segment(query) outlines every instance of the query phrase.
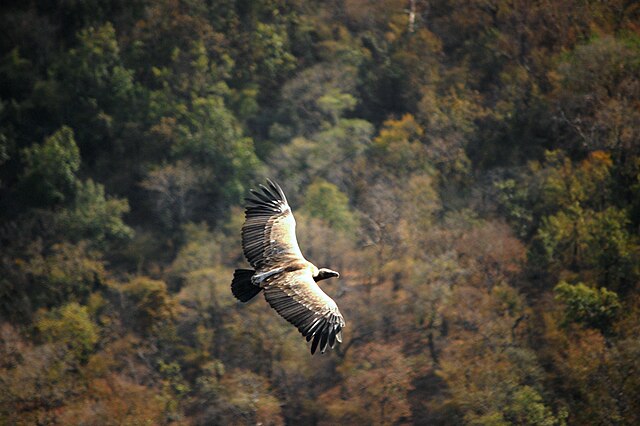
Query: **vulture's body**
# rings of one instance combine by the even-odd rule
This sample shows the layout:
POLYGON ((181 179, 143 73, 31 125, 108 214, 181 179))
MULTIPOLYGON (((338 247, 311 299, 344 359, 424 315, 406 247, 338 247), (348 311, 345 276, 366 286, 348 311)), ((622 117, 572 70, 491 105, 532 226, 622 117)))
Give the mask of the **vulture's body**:
POLYGON ((295 220, 282 189, 275 183, 268 181, 268 187, 260 185, 261 191, 251 190, 254 198, 247 198, 248 204, 245 211, 246 219, 242 229, 242 243, 244 255, 254 270, 239 269, 235 271, 231 287, 234 296, 244 303, 263 291, 268 303, 284 318, 298 328, 307 341, 312 341, 311 348, 312 355, 319 346, 321 352, 341 341, 341 330, 346 324, 335 302, 319 288, 316 282, 339 274, 328 269, 319 269, 304 258, 298 245, 295 232, 295 220))

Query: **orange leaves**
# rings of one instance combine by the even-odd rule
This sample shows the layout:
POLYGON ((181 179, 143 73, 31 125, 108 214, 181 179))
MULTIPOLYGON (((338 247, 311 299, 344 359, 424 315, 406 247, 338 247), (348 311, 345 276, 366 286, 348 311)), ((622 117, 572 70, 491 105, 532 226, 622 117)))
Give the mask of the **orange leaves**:
POLYGON ((342 424, 360 422, 367 424, 379 424, 388 425, 409 422, 411 417, 411 411, 407 397, 409 391, 413 388, 412 381, 414 374, 408 359, 403 355, 399 344, 369 343, 350 351, 342 364, 338 369, 343 379, 341 384, 329 390, 320 396, 320 400, 324 405, 329 417, 320 424, 342 424))
POLYGON ((385 121, 384 126, 380 131, 379 136, 374 139, 373 144, 373 158, 376 164, 386 169, 386 172, 392 175, 402 176, 412 172, 429 169, 426 149, 421 140, 424 131, 421 126, 417 123, 412 115, 406 114, 399 120, 389 120, 385 121))
MULTIPOLYGON (((70 402, 57 412, 57 419, 60 424, 95 424, 110 425, 135 424, 163 424, 165 416, 163 401, 157 397, 157 390, 134 382, 128 377, 116 373, 112 373, 105 377, 94 379, 88 384, 84 398, 70 402)), ((171 423, 177 426, 181 423, 171 423)))
POLYGON ((465 233, 455 243, 455 248, 461 256, 476 268, 482 271, 482 279, 488 280, 487 285, 491 286, 493 283, 505 280, 512 277, 520 271, 525 260, 526 249, 522 242, 514 236, 509 226, 503 222, 493 221, 487 221, 465 233))

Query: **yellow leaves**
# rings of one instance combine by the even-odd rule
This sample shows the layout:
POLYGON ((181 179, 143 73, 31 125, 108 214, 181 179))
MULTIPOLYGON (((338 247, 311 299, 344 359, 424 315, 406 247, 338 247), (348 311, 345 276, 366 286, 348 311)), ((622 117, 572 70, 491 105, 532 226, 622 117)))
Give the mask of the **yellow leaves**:
POLYGON ((610 153, 600 150, 590 152, 589 156, 589 160, 583 162, 583 165, 588 166, 594 163, 598 165, 601 165, 606 168, 610 168, 613 164, 610 153))
POLYGON ((39 318, 36 322, 36 326, 46 341, 65 346, 73 357, 80 361, 84 361, 98 340, 98 329, 89 316, 87 308, 76 303, 72 302, 48 313, 41 314, 39 318))
POLYGON ((421 126, 417 123, 412 115, 406 114, 399 120, 387 120, 377 136, 373 141, 373 145, 371 151, 374 163, 388 175, 396 177, 405 175, 418 171, 428 171, 430 167, 425 146, 421 141, 424 131, 421 126))
POLYGON ((169 294, 167 290, 166 285, 163 281, 153 280, 146 277, 138 277, 124 285, 120 286, 120 290, 127 299, 130 304, 132 314, 140 328, 146 332, 150 331, 155 327, 166 323, 174 318, 177 312, 178 307, 175 301, 169 294))
POLYGON ((236 305, 237 301, 232 295, 229 289, 229 277, 233 275, 233 270, 219 266, 207 268, 200 268, 189 272, 184 275, 184 281, 183 286, 177 296, 177 300, 196 310, 202 315, 208 315, 207 312, 212 309, 222 309, 231 307, 236 305))
POLYGON ((424 131, 415 120, 411 114, 406 114, 399 120, 388 120, 384 122, 384 126, 380 131, 379 136, 375 138, 374 143, 381 146, 388 146, 398 141, 403 141, 419 139, 423 135, 424 131))

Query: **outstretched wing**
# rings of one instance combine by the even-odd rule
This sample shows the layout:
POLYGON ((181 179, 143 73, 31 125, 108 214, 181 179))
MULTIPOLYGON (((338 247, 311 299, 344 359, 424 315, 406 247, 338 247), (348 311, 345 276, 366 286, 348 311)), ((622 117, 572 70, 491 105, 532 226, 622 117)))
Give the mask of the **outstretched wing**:
POLYGON ((328 346, 333 348, 336 342, 342 342, 341 330, 345 325, 344 319, 333 299, 323 292, 313 279, 310 271, 306 268, 290 272, 279 274, 267 280, 267 284, 264 289, 265 298, 271 306, 284 318, 299 329, 301 334, 309 341, 313 339, 310 353, 314 354, 318 346, 323 354, 328 346))
POLYGON ((244 254, 250 264, 257 270, 271 269, 270 267, 288 260, 304 260, 296 239, 295 229, 296 223, 283 191, 278 184, 268 180, 268 187, 260 185, 260 190, 251 190, 253 198, 246 198, 248 204, 245 211, 245 222, 242 229, 242 245, 244 254))

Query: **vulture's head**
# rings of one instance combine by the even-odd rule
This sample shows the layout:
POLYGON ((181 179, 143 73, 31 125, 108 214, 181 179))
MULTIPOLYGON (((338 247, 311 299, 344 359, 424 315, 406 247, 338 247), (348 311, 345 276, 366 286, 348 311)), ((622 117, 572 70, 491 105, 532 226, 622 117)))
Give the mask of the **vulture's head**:
POLYGON ((339 277, 340 275, 339 273, 330 269, 326 268, 321 268, 317 271, 319 272, 314 276, 314 280, 317 282, 326 279, 334 277, 339 277))

